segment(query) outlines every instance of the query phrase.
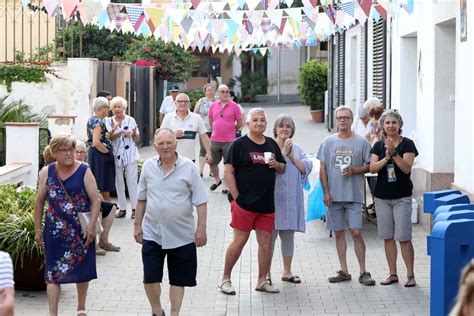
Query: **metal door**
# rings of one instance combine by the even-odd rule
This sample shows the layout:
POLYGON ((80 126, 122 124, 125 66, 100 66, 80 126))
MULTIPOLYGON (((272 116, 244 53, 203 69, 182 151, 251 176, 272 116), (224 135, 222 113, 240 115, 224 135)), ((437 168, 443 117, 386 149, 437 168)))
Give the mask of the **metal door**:
POLYGON ((139 146, 149 146, 153 141, 153 135, 155 130, 156 118, 156 109, 153 83, 154 85, 154 71, 152 67, 142 67, 133 65, 131 68, 131 97, 129 102, 130 106, 130 115, 135 118, 141 135, 140 139, 139 146))
POLYGON ((112 96, 116 96, 117 90, 116 86, 117 70, 117 66, 114 62, 106 61, 99 61, 98 65, 97 80, 97 91, 106 90, 110 92, 112 96))

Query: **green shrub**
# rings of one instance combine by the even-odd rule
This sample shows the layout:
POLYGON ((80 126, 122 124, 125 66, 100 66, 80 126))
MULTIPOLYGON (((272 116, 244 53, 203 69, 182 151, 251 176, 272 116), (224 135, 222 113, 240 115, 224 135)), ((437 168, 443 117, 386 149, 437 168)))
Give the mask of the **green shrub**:
POLYGON ((185 93, 189 96, 190 100, 190 110, 194 112, 194 108, 198 100, 205 96, 204 95, 202 91, 203 90, 190 90, 185 93))
POLYGON ((328 67, 327 63, 314 60, 313 59, 300 67, 299 80, 299 92, 304 104, 310 107, 311 110, 322 110, 324 107, 324 95, 327 88, 327 80, 328 67))
POLYGON ((235 78, 240 82, 241 86, 242 96, 242 101, 247 102, 256 102, 256 96, 260 94, 266 94, 267 90, 268 82, 266 76, 260 73, 250 72, 237 77, 235 78))
POLYGON ((0 185, 0 250, 5 251, 9 253, 15 266, 19 263, 21 264, 22 260, 25 255, 31 257, 35 253, 40 255, 44 255, 44 250, 36 245, 34 238, 35 234, 34 217, 34 206, 36 191, 32 188, 24 187, 18 193, 15 185, 6 184, 8 185, 0 185))

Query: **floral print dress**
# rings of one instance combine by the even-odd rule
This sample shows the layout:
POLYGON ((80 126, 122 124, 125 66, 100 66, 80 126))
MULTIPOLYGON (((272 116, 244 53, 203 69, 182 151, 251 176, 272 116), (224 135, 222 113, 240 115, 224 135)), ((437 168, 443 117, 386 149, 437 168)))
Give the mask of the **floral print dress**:
POLYGON ((84 183, 84 177, 88 166, 82 163, 74 173, 62 182, 73 201, 76 208, 76 210, 68 199, 59 182, 55 171, 56 163, 48 164, 47 193, 48 209, 47 207, 44 235, 46 264, 45 269, 45 279, 46 283, 62 284, 67 283, 79 283, 86 282, 97 278, 96 268, 95 243, 91 243, 88 248, 82 247, 86 240, 82 232, 77 212, 90 212, 90 202, 85 190, 84 183))

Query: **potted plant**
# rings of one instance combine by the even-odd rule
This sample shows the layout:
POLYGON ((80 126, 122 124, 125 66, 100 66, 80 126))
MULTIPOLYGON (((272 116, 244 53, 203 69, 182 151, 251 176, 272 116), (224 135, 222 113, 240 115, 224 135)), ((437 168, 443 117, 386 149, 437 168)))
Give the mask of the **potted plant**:
POLYGON ((35 191, 33 188, 23 187, 18 190, 14 185, 0 185, 0 249, 10 254, 14 268, 14 274, 15 288, 19 290, 36 291, 41 291, 46 289, 46 285, 44 279, 44 250, 36 245, 34 238, 35 231, 33 211, 34 207, 35 191))
POLYGON ((324 96, 327 89, 327 76, 328 68, 327 63, 315 60, 311 60, 300 67, 299 80, 299 84, 298 88, 304 104, 310 108, 313 121, 322 123, 324 120, 324 96))

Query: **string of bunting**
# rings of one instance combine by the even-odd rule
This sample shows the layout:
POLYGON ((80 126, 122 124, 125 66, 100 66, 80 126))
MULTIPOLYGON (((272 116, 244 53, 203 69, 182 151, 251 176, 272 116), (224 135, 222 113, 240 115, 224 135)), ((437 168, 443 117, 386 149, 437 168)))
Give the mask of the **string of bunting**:
MULTIPOLYGON (((414 0, 302 0, 303 7, 292 7, 294 0, 227 0, 227 2, 203 2, 199 0, 190 0, 190 2, 170 3, 124 4, 112 3, 107 0, 42 0, 43 8, 51 17, 60 12, 66 20, 79 19, 85 24, 94 24, 102 28, 149 37, 153 36, 167 42, 172 42, 186 49, 208 50, 240 54, 241 51, 251 50, 265 55, 269 46, 297 47, 314 46, 331 35, 349 28, 358 22, 363 24, 370 18, 377 22, 391 17, 396 18, 402 10, 412 15, 414 8, 414 0), (283 4, 288 7, 282 9, 283 4)), ((31 6, 30 0, 21 0, 25 7, 31 6)))

